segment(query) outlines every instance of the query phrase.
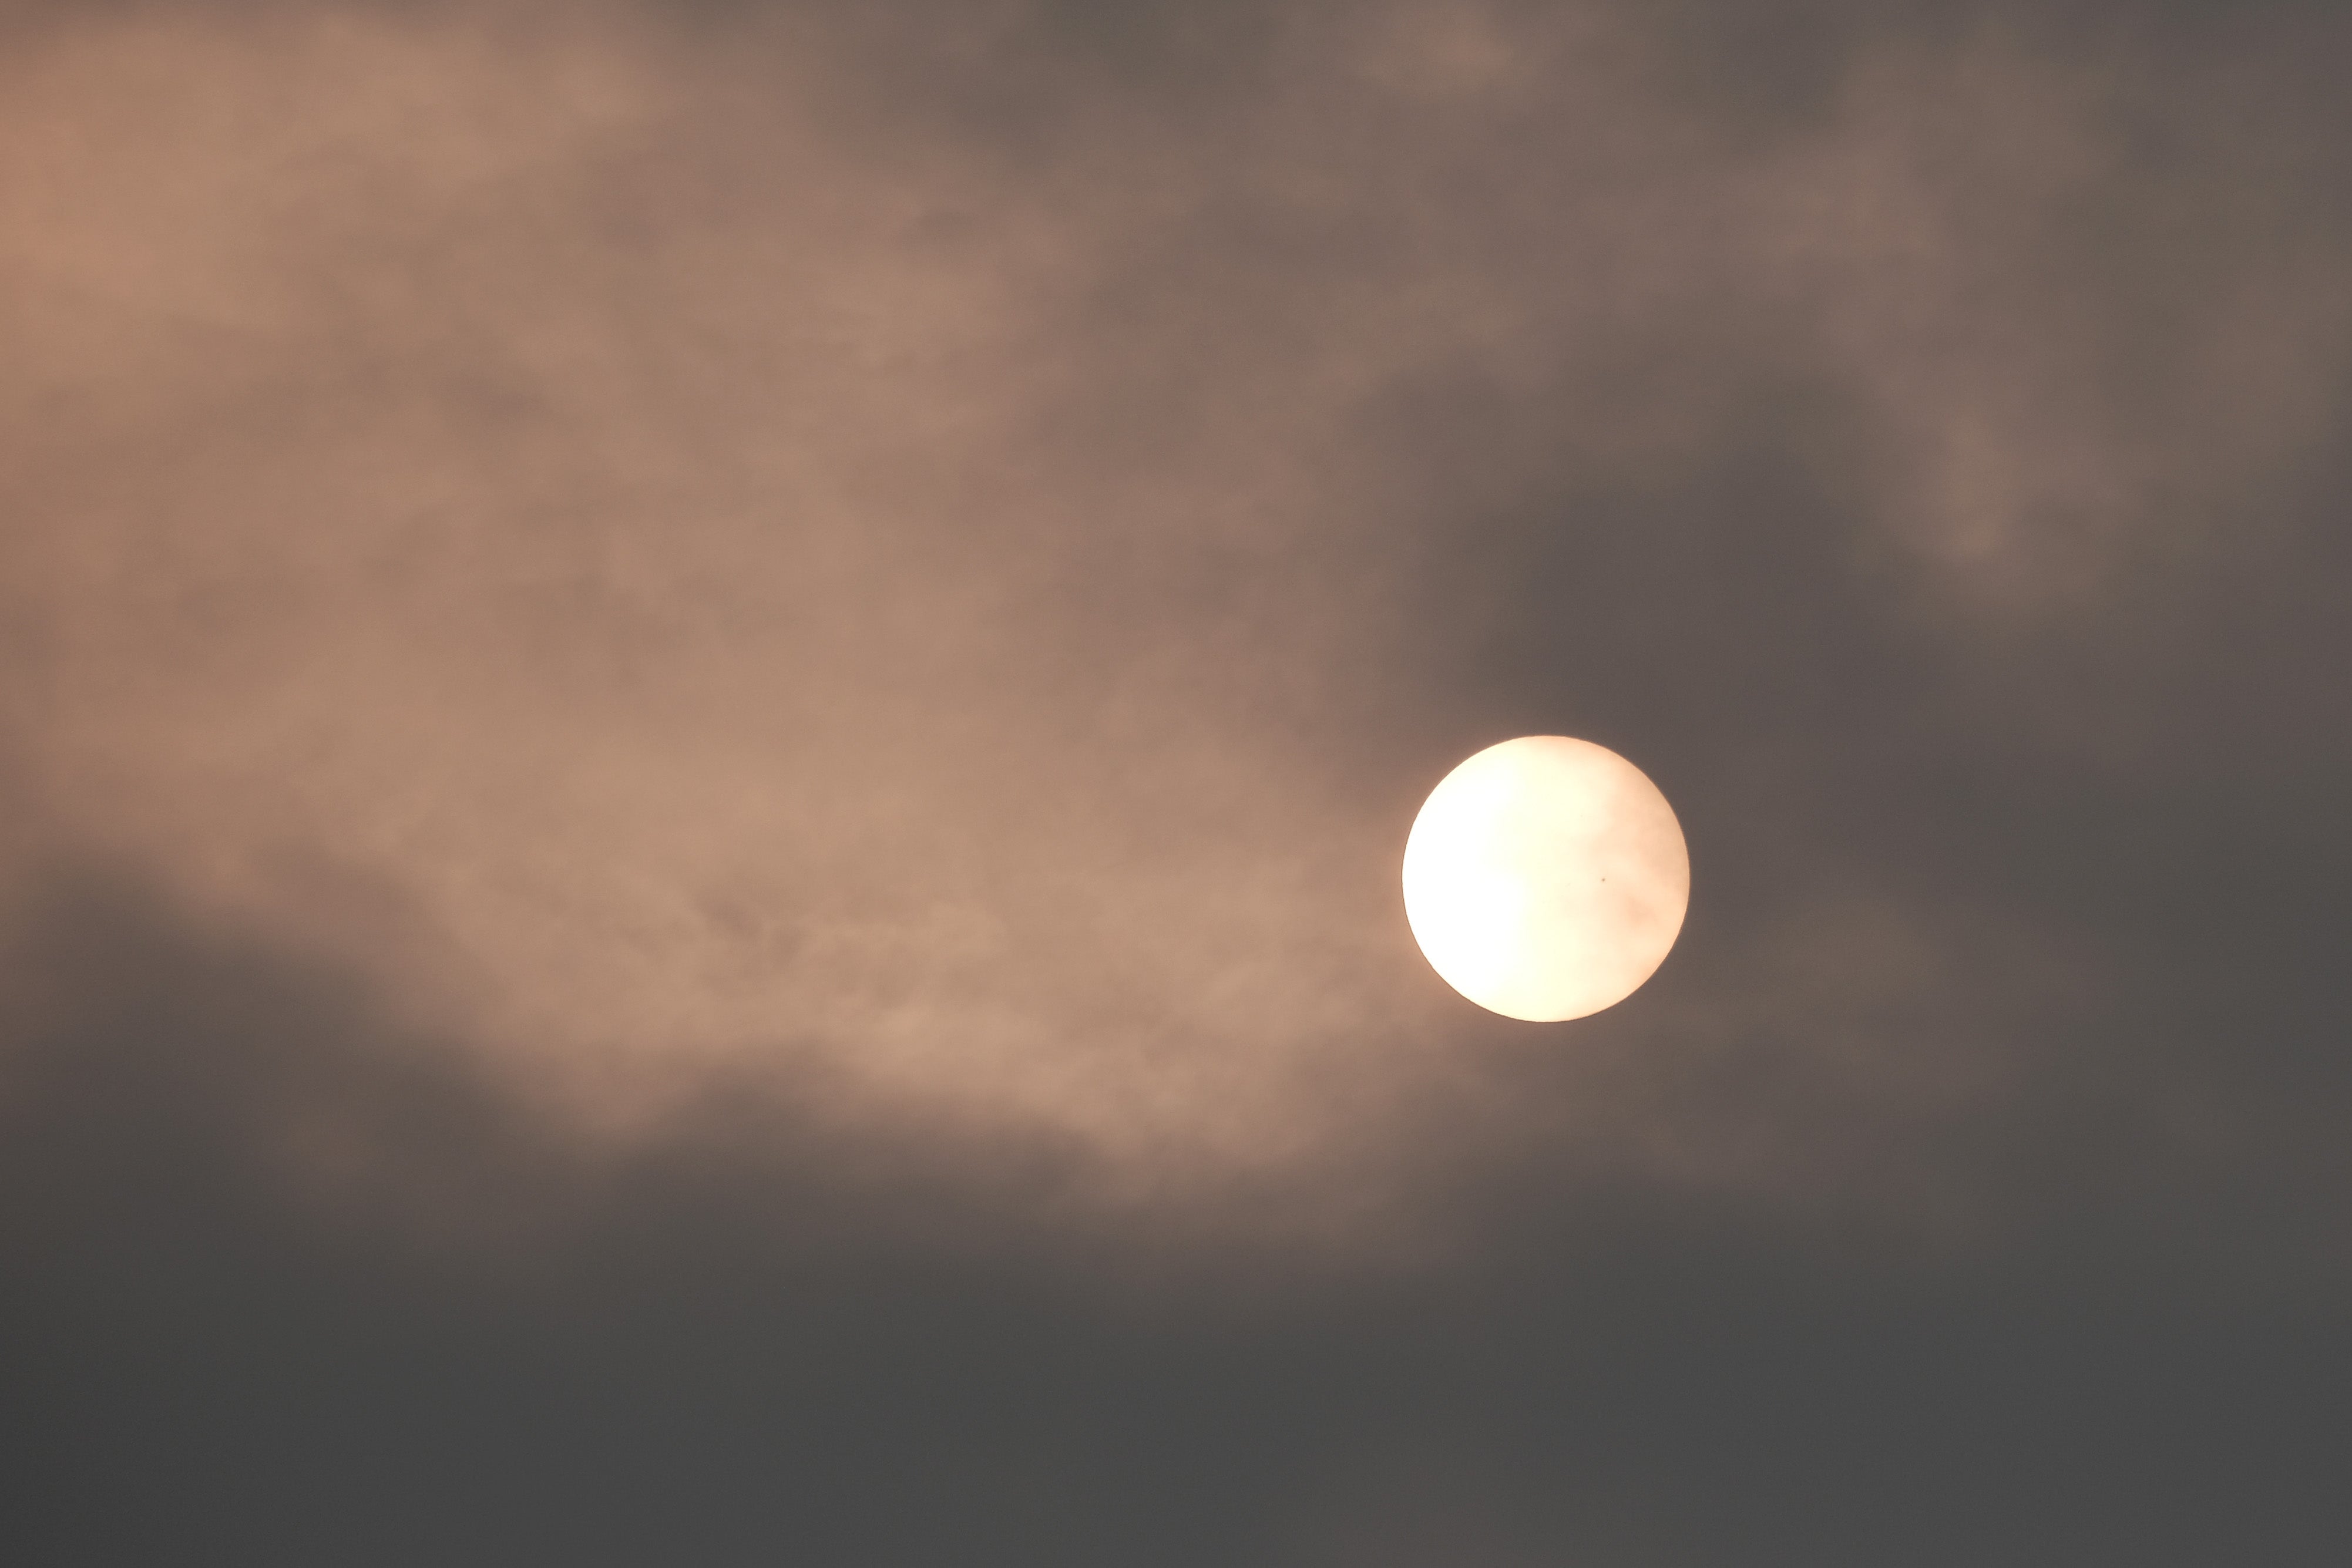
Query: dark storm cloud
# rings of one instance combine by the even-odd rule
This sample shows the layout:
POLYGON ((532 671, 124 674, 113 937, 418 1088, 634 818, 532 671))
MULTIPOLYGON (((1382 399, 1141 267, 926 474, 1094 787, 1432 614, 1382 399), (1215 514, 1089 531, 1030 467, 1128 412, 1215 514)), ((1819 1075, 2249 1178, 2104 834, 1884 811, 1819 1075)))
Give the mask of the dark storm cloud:
POLYGON ((8 7, 1 70, 0 863, 11 877, 0 1060, 11 1560, 1609 1564, 2332 1562, 2344 1418, 2347 830, 2352 246, 2340 19, 2307 7, 696 5, 8 7), (1412 954, 1393 863, 1422 793, 1470 749, 1528 731, 1578 733, 1623 750, 1663 785, 1690 833, 1696 899, 1680 950, 1624 1007, 1558 1032, 1465 1015, 1412 954))

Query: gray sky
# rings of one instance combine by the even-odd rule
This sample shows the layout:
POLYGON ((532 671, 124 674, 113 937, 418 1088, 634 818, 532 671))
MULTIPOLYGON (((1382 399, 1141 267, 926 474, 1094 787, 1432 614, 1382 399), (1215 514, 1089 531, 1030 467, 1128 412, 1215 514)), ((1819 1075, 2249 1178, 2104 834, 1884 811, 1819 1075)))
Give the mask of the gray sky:
POLYGON ((2347 901, 2352 789, 2352 134, 2331 7, 1387 4, 512 4, 0 5, 0 1545, 11 1562, 1706 1568, 2334 1563, 2352 1525, 2347 901), (1658 977, 1618 1009, 1560 1027, 1480 1015, 1422 964, 1395 884, 1413 810, 1462 756, 1524 733, 1577 734, 1631 757, 1675 802, 1694 862, 1690 922, 1658 977))

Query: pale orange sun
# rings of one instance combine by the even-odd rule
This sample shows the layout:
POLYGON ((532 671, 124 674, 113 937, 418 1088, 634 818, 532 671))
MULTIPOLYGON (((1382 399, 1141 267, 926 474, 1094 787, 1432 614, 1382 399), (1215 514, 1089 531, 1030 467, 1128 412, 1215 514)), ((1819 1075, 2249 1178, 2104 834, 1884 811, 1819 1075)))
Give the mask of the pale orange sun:
POLYGON ((1620 1002, 1649 979, 1679 935, 1688 902, 1690 864, 1680 824, 1664 797, 1640 769, 1605 747, 1549 735, 1512 739, 1475 754, 1441 781, 1422 808, 1406 843, 1402 877, 1408 920, 1423 952, 1439 975, 1467 998, 1496 1013, 1531 1022, 1582 1018, 1620 1002))

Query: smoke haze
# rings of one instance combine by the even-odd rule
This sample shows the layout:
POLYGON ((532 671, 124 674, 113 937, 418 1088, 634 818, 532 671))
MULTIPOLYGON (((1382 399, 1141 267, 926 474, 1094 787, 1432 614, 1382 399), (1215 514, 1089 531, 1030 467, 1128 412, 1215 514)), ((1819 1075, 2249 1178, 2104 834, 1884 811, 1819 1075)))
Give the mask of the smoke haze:
POLYGON ((11 1561, 1494 1564, 2322 1563, 2346 1521, 2321 1478, 2345 1450, 2346 990, 2352 225, 2343 23, 2324 7, 1324 4, 712 4, 0 6, 0 1263, 11 1288, 0 1428, 25 1478, 0 1512, 11 1561), (1476 1015, 1421 962, 1395 885, 1413 810, 1463 756, 1529 732, 1598 740, 1659 782, 1689 835, 1694 905, 1678 949, 1625 1005, 1553 1030, 1476 1015))

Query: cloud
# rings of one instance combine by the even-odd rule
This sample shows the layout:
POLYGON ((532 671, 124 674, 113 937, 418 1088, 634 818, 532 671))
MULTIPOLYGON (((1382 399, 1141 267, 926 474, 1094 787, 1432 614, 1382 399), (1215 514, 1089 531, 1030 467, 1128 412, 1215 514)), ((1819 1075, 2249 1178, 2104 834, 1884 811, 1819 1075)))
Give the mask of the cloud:
MULTIPOLYGON (((2177 741, 2175 705, 2129 672, 2211 665, 2232 602, 2193 563, 2246 536, 2306 552, 2345 381, 2347 219, 2324 202, 2331 100, 2261 74, 2306 21, 2204 55, 2190 20, 2127 47, 2097 18, 1965 27, 1807 11, 1750 73, 1712 13, 1401 5, 1095 15, 1076 7, 538 9, 169 7, 26 16, 0 96, 11 354, 0 393, 29 454, 6 479, 7 715, 35 850, 133 866, 165 905, 345 974, 533 1109, 532 1135, 658 1143, 724 1092, 753 1092, 896 1151, 1055 1149, 1060 1183, 1010 1203, 1388 1236, 1476 1173, 1532 1156, 1780 1203, 1906 1211, 1927 1228, 2009 1202, 1975 1116, 2032 1100, 2053 1058, 2105 1063, 2174 937, 2117 936, 2118 899, 2037 880, 2060 864, 2132 898, 2194 894, 2120 881, 2143 845, 2086 821, 2177 741), (1393 862, 1419 795, 1462 755, 1511 732, 1602 739, 1659 777, 1692 830, 1699 908, 1654 992, 1558 1051, 1466 1018, 1419 966, 1396 903, 1393 862)), ((2230 653, 2210 699, 2275 771, 2306 742, 2254 657, 2230 653)), ((2154 836, 2204 816, 2204 798, 2156 784, 2154 836)))
POLYGON ((663 5, 0 7, 0 1553, 12 1562, 1397 1564, 2324 1563, 2342 1554, 2347 1198, 2342 889, 2352 871, 2347 497, 2343 22, 2319 6, 663 5), (1556 730, 1619 748, 1665 788, 1691 839, 1696 899, 1679 949, 1627 1004, 1559 1031, 1476 1015, 1425 972, 1402 919, 1395 862, 1423 792, 1481 745, 1556 730))
MULTIPOLYGON (((289 1562, 555 1551, 583 1563, 772 1556, 1035 1563, 1520 1563, 1579 1551, 1642 1562, 1874 1562, 1935 1529, 1952 1555, 2047 1561, 2086 1540, 2154 1562, 2191 1562, 2232 1539, 2316 1563, 2338 1514, 2331 1480, 2344 1373, 2334 1291, 2183 1261, 2177 1207, 2143 1229, 2062 1170, 2033 1172, 2032 1190, 2074 1211, 2022 1246, 1924 1260, 1871 1227, 1807 1225, 1618 1167, 1572 1181, 1499 1178, 1473 1212, 1479 1234, 1438 1270, 1348 1270, 1300 1286, 1279 1254, 1114 1278, 1026 1215, 1060 1173, 1017 1192, 1006 1150, 890 1151, 740 1082, 695 1109, 692 1134, 616 1157, 533 1116, 359 979, 188 920, 123 880, 64 877, 7 948, 0 1137, 0 1243, 11 1262, 0 1434, 14 1452, 10 1542, 36 1562, 142 1553, 167 1531, 192 1557, 289 1562)), ((1901 942, 1850 931, 1840 945, 1885 954, 1901 942)))

